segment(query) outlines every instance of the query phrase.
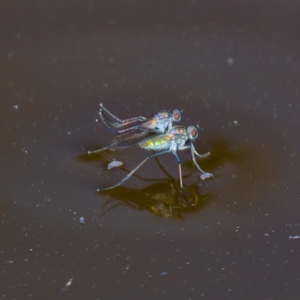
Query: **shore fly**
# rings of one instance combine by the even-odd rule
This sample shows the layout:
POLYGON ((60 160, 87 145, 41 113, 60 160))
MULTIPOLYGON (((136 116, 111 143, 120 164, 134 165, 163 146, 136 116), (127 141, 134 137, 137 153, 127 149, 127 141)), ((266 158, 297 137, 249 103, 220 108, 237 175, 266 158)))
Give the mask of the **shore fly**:
POLYGON ((141 116, 135 117, 128 119, 122 120, 117 117, 104 107, 101 102, 99 114, 102 122, 101 124, 98 119, 97 122, 118 135, 128 133, 137 130, 145 132, 164 133, 168 130, 172 128, 172 122, 179 122, 181 119, 181 112, 175 108, 173 111, 163 110, 160 111, 152 117, 148 118, 141 116), (134 123, 138 123, 133 126, 128 128, 120 129, 130 125, 134 123), (109 115, 114 121, 110 120, 107 115, 109 115))
POLYGON ((196 161, 196 156, 203 158, 209 156, 210 153, 202 155, 197 152, 193 143, 198 136, 198 131, 196 127, 190 126, 187 128, 183 126, 174 126, 165 133, 159 134, 152 134, 145 137, 143 133, 127 134, 122 135, 115 138, 110 145, 98 150, 87 152, 90 154, 97 153, 106 150, 116 151, 139 147, 143 149, 157 151, 157 152, 148 156, 124 178, 115 185, 105 188, 100 188, 96 191, 100 191, 112 189, 122 184, 127 180, 148 160, 163 154, 172 153, 176 158, 179 168, 180 187, 183 191, 182 173, 181 168, 181 161, 177 151, 188 149, 191 149, 191 153, 193 162, 201 174, 205 174, 201 177, 206 179, 214 177, 211 173, 204 172, 196 161))

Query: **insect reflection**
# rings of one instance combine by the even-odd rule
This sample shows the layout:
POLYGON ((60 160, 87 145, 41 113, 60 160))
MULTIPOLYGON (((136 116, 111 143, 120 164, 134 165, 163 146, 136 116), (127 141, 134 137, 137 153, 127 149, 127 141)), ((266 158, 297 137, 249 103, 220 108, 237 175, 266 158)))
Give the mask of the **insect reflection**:
MULTIPOLYGON (((142 189, 131 189, 120 187, 110 190, 104 192, 111 197, 102 206, 103 211, 98 218, 102 218, 105 214, 121 205, 124 205, 135 210, 147 210, 160 217, 167 219, 183 219, 182 213, 186 213, 201 209, 209 197, 207 196, 200 195, 198 189, 198 180, 188 187, 184 187, 185 199, 182 195, 182 191, 178 187, 176 180, 170 176, 170 175, 156 158, 155 158, 160 169, 167 175, 167 179, 165 179, 161 182, 157 182, 142 189), (119 200, 120 202, 111 205, 115 200, 119 200)), ((133 175, 147 181, 153 181, 150 179, 144 179, 137 175, 133 175)), ((188 178, 191 174, 184 176, 188 178)))

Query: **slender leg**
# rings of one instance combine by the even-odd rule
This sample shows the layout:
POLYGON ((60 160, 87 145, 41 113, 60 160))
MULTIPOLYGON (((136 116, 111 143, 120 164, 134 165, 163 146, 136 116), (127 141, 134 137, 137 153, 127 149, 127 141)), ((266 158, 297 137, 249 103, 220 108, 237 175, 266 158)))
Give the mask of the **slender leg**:
MULTIPOLYGON (((121 130, 114 129, 112 126, 116 125, 110 121, 105 115, 101 109, 100 110, 99 114, 103 123, 103 124, 100 123, 102 125, 106 128, 118 135, 121 134, 127 133, 137 129, 146 130, 148 131, 145 125, 145 128, 141 128, 141 124, 143 124, 143 122, 136 125, 132 127, 121 130), (109 122, 110 124, 110 125, 108 124, 109 122)), ((162 133, 162 131, 159 127, 158 129, 153 128, 149 128, 149 131, 156 133, 162 133)), ((129 124, 130 123, 124 125, 124 126, 129 124)), ((99 121, 97 122, 99 123, 99 121)), ((164 133, 164 130, 163 131, 164 133)))
POLYGON ((196 150, 194 146, 192 147, 194 148, 193 151, 199 158, 206 158, 210 156, 210 152, 208 152, 204 154, 199 154, 196 150))
POLYGON ((120 124, 115 123, 111 123, 117 128, 125 126, 135 122, 142 122, 146 120, 146 118, 142 116, 132 118, 123 120, 120 119, 114 115, 104 107, 102 103, 100 103, 101 108, 114 119, 120 124))
POLYGON ((115 125, 112 123, 103 115, 102 110, 101 108, 99 113, 102 123, 97 119, 96 118, 96 122, 109 130, 115 133, 118 133, 118 130, 115 129, 109 125, 108 125, 107 121, 108 122, 112 125, 115 125))
POLYGON ((112 189, 120 185, 130 178, 146 161, 152 158, 163 154, 170 153, 170 150, 166 150, 161 152, 152 154, 147 157, 135 168, 124 178, 121 181, 114 185, 106 188, 100 188, 96 190, 99 191, 100 191, 112 189))
POLYGON ((177 160, 179 168, 179 175, 180 183, 180 187, 183 191, 183 184, 182 177, 181 162, 180 158, 176 152, 175 151, 171 152, 174 154, 177 160))
POLYGON ((105 127, 112 131, 116 133, 119 132, 114 128, 119 128, 126 125, 128 124, 121 125, 116 123, 114 123, 110 120, 109 119, 105 114, 102 109, 100 109, 99 114, 103 123, 105 124, 105 127))
POLYGON ((176 152, 177 151, 172 151, 172 152, 175 156, 177 160, 179 168, 179 173, 180 183, 180 187, 182 194, 183 198, 188 204, 192 205, 192 204, 186 197, 184 190, 182 178, 181 162, 180 158, 176 152))
POLYGON ((89 155, 101 152, 106 150, 110 148, 109 147, 106 147, 92 151, 89 151, 87 152, 88 154, 89 155))
POLYGON ((198 170, 202 173, 205 174, 206 172, 202 170, 200 166, 198 164, 195 158, 195 154, 194 154, 196 151, 194 147, 193 143, 191 143, 191 152, 193 161, 198 170))
MULTIPOLYGON (((102 124, 98 121, 99 124, 103 125, 103 126, 116 134, 121 134, 133 131, 133 130, 138 129, 139 125, 139 124, 135 126, 121 130, 114 129, 112 126, 116 125, 113 123, 104 115, 102 110, 100 108, 100 110, 99 114, 103 124, 102 124), (107 124, 110 123, 111 125, 107 124)), ((124 126, 127 125, 129 124, 124 124, 124 126)))
POLYGON ((110 124, 109 127, 119 128, 121 126, 115 122, 115 123, 110 120, 105 114, 104 112, 103 114, 103 109, 101 108, 100 107, 99 114, 101 118, 104 123, 108 123, 110 124), (102 119, 105 118, 105 121, 102 119))

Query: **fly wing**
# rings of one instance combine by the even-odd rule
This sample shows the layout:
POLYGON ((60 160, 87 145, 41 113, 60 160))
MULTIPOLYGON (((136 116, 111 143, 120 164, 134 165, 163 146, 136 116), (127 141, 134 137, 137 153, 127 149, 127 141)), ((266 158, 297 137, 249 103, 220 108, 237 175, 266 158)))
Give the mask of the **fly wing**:
POLYGON ((148 139, 150 136, 154 135, 152 132, 136 130, 131 132, 119 135, 116 135, 114 139, 109 146, 108 146, 110 150, 115 151, 129 149, 138 147, 140 142, 144 140, 144 139, 148 139))
POLYGON ((145 121, 140 123, 138 126, 139 129, 144 130, 151 132, 158 132, 160 131, 156 128, 157 122, 158 121, 154 118, 150 118, 152 119, 149 119, 145 121))

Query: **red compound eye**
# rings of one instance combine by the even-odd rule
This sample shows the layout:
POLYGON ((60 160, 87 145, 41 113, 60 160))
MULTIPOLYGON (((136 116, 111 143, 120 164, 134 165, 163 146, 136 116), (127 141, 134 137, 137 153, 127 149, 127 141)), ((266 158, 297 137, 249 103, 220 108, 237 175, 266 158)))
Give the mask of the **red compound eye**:
POLYGON ((176 110, 173 111, 173 120, 178 121, 181 119, 181 115, 180 111, 176 109, 176 110))
POLYGON ((195 129, 194 128, 191 132, 192 137, 195 137, 197 134, 197 130, 195 129))

